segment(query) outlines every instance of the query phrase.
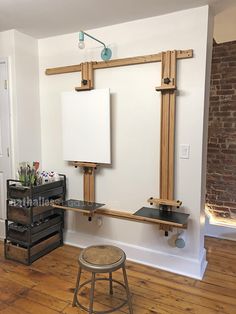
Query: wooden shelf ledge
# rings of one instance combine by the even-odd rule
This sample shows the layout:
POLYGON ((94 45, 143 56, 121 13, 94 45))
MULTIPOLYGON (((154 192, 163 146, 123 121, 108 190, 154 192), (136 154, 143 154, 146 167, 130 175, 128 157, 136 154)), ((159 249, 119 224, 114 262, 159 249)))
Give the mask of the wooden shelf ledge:
POLYGON ((95 213, 97 209, 105 205, 105 204, 98 203, 92 202, 82 201, 80 200, 70 199, 65 201, 60 204, 54 204, 53 207, 58 208, 64 209, 65 210, 69 210, 77 212, 79 212, 87 214, 91 214, 95 213))
POLYGON ((164 211, 159 209, 144 207, 134 213, 123 211, 111 209, 103 208, 104 204, 80 201, 76 200, 69 200, 60 205, 53 205, 54 207, 59 208, 66 210, 70 210, 92 216, 93 215, 100 215, 120 219, 127 220, 144 223, 149 223, 169 226, 175 228, 187 229, 187 225, 189 214, 182 213, 170 211, 164 211))

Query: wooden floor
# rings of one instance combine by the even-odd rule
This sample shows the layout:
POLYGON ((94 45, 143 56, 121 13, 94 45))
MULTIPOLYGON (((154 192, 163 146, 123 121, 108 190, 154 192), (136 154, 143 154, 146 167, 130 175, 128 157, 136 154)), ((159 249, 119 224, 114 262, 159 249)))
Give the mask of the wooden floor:
MULTIPOLYGON (((155 269, 130 262, 127 263, 127 269, 130 286, 133 296, 134 314, 148 314, 155 313, 166 314, 199 313, 203 314, 224 313, 236 314, 236 242, 207 238, 206 243, 209 264, 203 281, 196 280, 155 269)), ((77 308, 72 308, 71 304, 77 271, 77 257, 80 249, 68 246, 61 247, 37 261, 30 267, 4 260, 2 242, 0 245, 0 314, 54 314, 59 313, 72 314, 85 313, 77 308)), ((96 296, 99 301, 95 303, 95 310, 106 311, 109 305, 117 305, 124 296, 123 290, 117 287, 114 290, 116 296, 111 299, 107 295, 108 287, 106 282, 98 282, 96 296)), ((80 296, 82 303, 86 306, 88 297, 88 288, 83 289, 80 296)), ((115 279, 122 279, 120 271, 115 274, 115 279)), ((115 313, 128 313, 127 306, 121 311, 115 313)), ((88 279, 88 275, 83 275, 82 279, 88 279)))

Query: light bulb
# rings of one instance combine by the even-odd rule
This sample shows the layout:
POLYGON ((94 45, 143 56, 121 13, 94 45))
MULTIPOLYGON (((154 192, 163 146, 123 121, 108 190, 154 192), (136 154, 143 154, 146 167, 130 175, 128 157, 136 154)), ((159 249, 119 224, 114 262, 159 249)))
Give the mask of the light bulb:
POLYGON ((85 48, 85 44, 84 41, 79 41, 78 47, 80 48, 78 49, 84 49, 85 48))

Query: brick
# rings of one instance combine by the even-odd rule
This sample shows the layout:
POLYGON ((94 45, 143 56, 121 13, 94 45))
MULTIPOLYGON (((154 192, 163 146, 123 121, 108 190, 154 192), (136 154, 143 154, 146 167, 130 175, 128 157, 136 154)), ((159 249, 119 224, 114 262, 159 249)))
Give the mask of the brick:
MULTIPOLYGON (((221 80, 219 79, 212 79, 211 82, 211 86, 215 87, 214 86, 216 85, 220 85, 221 84, 221 80)), ((232 83, 234 83, 233 81, 232 83)))
MULTIPOLYGON (((230 111, 229 112, 231 116, 221 116, 223 117, 223 121, 226 122, 233 122, 234 123, 235 122, 235 118, 233 117, 233 113, 234 112, 230 111)), ((231 128, 230 133, 234 131, 232 130, 231 128)), ((225 129, 224 129, 225 131, 227 130, 225 129)), ((222 113, 223 115, 223 112, 222 113)))
POLYGON ((219 97, 221 102, 228 102, 233 100, 234 95, 222 95, 219 97))
POLYGON ((218 143, 218 139, 213 137, 210 137, 208 140, 209 143, 218 143))
POLYGON ((217 91, 217 95, 234 95, 235 94, 235 90, 230 89, 228 90, 229 89, 221 90, 223 89, 217 91))
POLYGON ((221 79, 221 74, 213 74, 212 77, 212 79, 221 79))
POLYGON ((224 57, 224 61, 229 61, 227 62, 235 61, 236 60, 235 56, 221 56, 224 57))
POLYGON ((231 112, 229 111, 222 111, 220 112, 215 112, 215 117, 230 117, 231 116, 231 112))
POLYGON ((225 149, 221 151, 223 152, 221 153, 230 154, 236 154, 236 150, 232 149, 226 149, 228 150, 225 149))
POLYGON ((211 107, 210 108, 217 106, 219 106, 220 102, 218 101, 211 101, 211 107))
POLYGON ((232 89, 232 87, 233 89, 232 84, 222 84, 218 86, 221 87, 219 88, 223 90, 228 89, 232 89))
POLYGON ((234 202, 224 202, 223 205, 229 207, 229 208, 233 208, 236 209, 236 201, 234 202))
POLYGON ((223 126, 227 128, 231 128, 231 130, 234 126, 234 123, 226 122, 224 122, 223 126))
POLYGON ((229 84, 236 83, 236 78, 225 78, 221 80, 220 79, 220 84, 229 84))
POLYGON ((227 148, 232 149, 236 149, 236 143, 232 143, 228 145, 230 146, 227 148))
POLYGON ((220 111, 236 111, 236 104, 232 103, 228 103, 230 104, 224 104, 220 106, 220 111))
POLYGON ((210 99, 210 101, 215 101, 219 100, 219 96, 211 96, 210 99))
POLYGON ((218 44, 214 43, 213 48, 212 73, 211 78, 209 116, 208 131, 208 145, 207 168, 207 179, 206 186, 207 188, 206 199, 210 206, 218 210, 227 211, 232 208, 236 214, 236 41, 226 43, 218 44))

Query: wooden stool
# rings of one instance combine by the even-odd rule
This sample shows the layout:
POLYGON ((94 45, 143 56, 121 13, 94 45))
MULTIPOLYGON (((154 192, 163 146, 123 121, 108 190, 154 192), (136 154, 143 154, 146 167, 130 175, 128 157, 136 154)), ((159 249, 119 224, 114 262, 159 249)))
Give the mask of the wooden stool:
POLYGON ((97 246, 92 246, 87 248, 82 251, 79 257, 78 264, 79 262, 79 268, 72 306, 78 306, 91 314, 95 313, 98 314, 102 314, 111 313, 118 310, 126 304, 128 304, 130 314, 133 314, 132 306, 128 283, 125 265, 126 257, 125 253, 120 249, 114 246, 104 245, 97 246), (109 282, 110 295, 113 295, 113 282, 117 283, 124 288, 126 292, 127 298, 122 304, 117 307, 107 311, 98 312, 93 310, 95 283, 96 281, 100 281, 102 280, 110 281, 109 282), (91 282, 90 298, 90 302, 89 309, 84 307, 79 301, 77 296, 80 289, 91 282), (122 268, 123 272, 124 280, 124 284, 112 278, 112 272, 122 268), (80 285, 80 281, 81 275, 83 269, 87 271, 92 273, 92 279, 87 281, 80 285), (96 273, 109 273, 109 278, 96 278, 96 273))

